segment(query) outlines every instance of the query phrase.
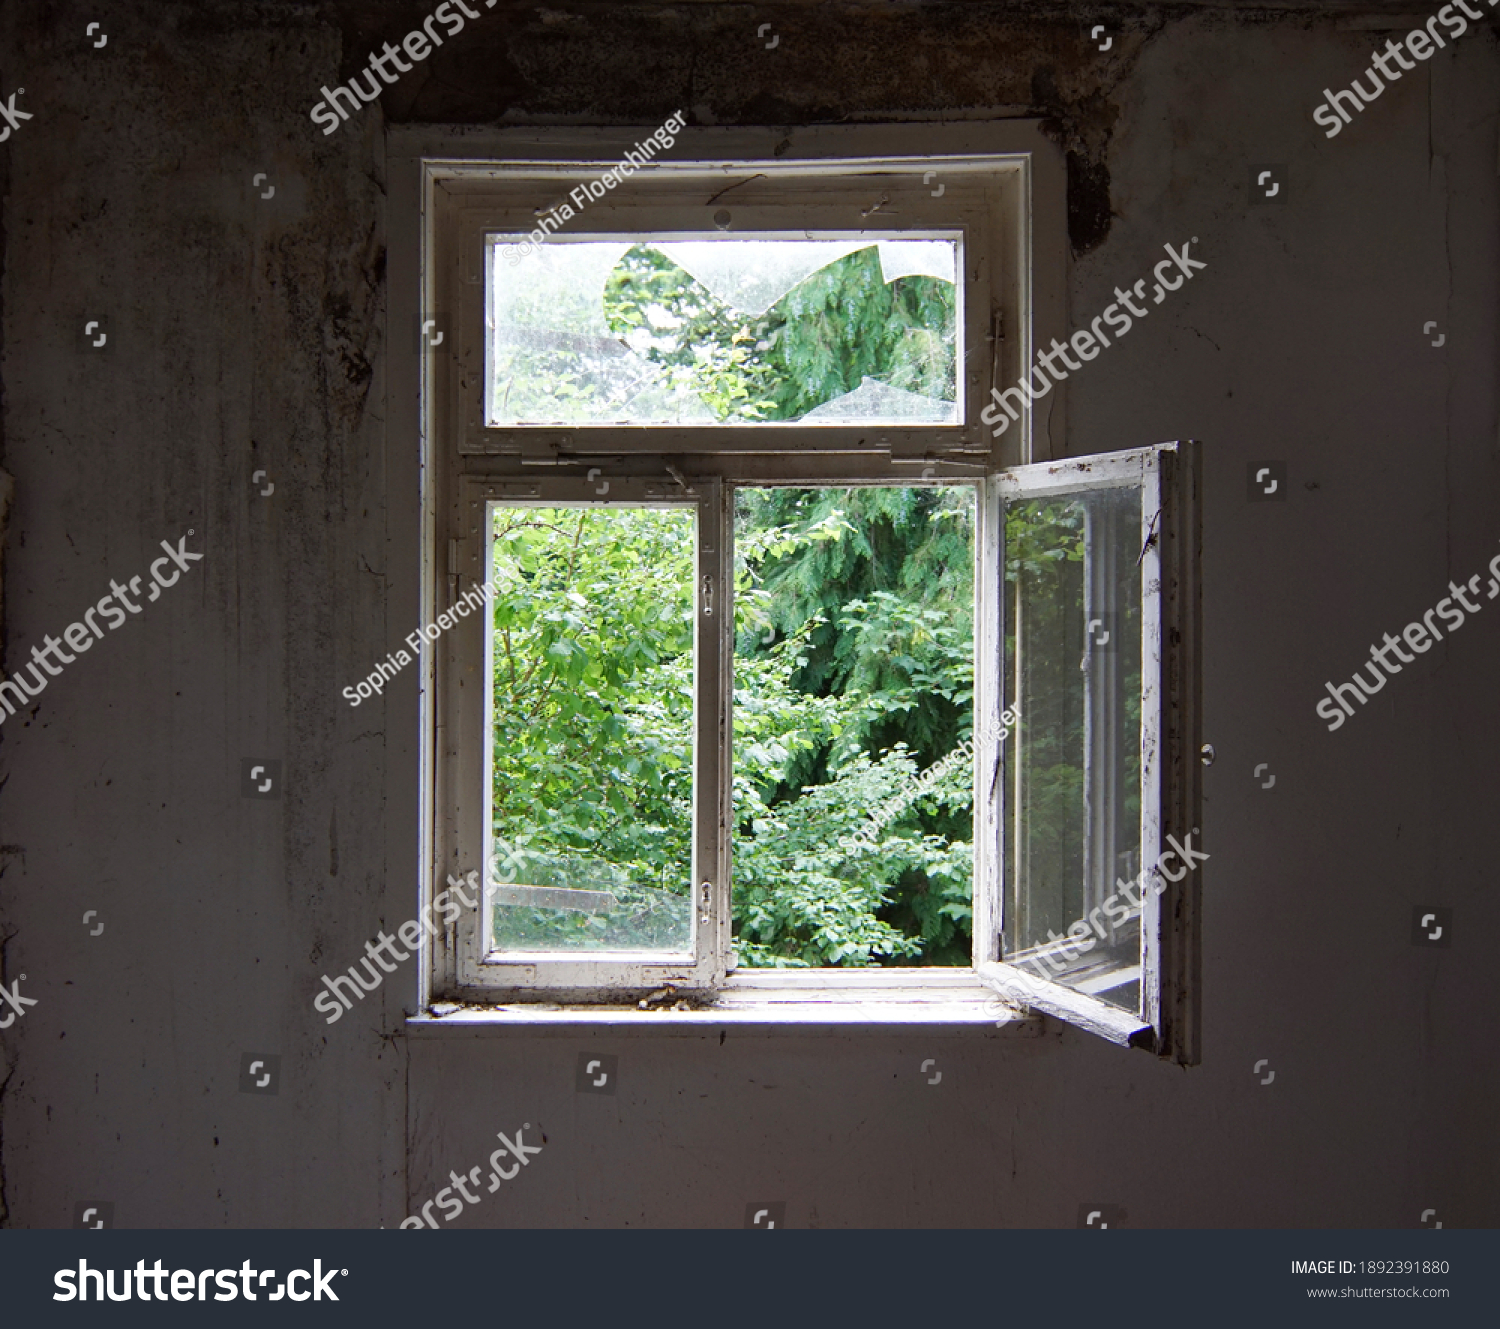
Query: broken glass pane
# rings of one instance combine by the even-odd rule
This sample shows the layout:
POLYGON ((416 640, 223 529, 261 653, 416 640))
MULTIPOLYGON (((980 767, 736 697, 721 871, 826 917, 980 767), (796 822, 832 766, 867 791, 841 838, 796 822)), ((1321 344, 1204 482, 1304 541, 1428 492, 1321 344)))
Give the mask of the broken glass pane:
POLYGON ((957 240, 700 239, 638 243, 552 238, 521 249, 522 236, 491 235, 486 349, 486 426, 589 424, 733 424, 806 422, 829 425, 957 424, 957 240))
POLYGON ((750 315, 761 315, 804 279, 845 255, 870 246, 869 242, 803 241, 709 241, 660 244, 659 250, 729 307, 750 315))
POLYGON ((866 377, 859 388, 813 409, 804 416, 804 420, 834 421, 858 423, 876 419, 892 419, 911 424, 945 424, 954 422, 954 403, 927 397, 893 388, 866 377))
POLYGON ((903 276, 928 275, 950 283, 955 282, 955 246, 949 241, 881 241, 878 247, 883 276, 887 284, 903 276))

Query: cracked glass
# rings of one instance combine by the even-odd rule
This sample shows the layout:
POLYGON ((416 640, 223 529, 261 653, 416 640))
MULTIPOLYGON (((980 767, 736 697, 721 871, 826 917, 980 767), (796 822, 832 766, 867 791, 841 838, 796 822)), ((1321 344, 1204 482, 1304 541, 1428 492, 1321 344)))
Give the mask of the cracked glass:
POLYGON ((554 235, 539 245, 519 235, 490 234, 487 243, 485 427, 584 425, 954 425, 962 423, 957 388, 961 320, 958 239, 796 238, 565 239, 554 235))

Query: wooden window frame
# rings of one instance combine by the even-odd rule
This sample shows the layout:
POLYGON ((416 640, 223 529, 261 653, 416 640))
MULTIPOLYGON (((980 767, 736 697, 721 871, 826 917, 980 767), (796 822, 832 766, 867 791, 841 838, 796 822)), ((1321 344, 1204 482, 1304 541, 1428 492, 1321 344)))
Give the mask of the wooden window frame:
MULTIPOLYGON (((735 485, 974 483, 978 490, 976 607, 996 589, 985 561, 1006 469, 1058 456, 1066 433, 1066 384, 996 440, 979 418, 992 390, 1016 382, 1036 347, 1066 333, 1067 256, 1064 163, 1036 121, 979 125, 862 127, 806 131, 685 130, 670 154, 582 213, 564 235, 711 233, 715 214, 728 207, 734 233, 909 234, 963 232, 963 353, 958 372, 964 416, 958 426, 484 428, 478 413, 483 372, 483 271, 476 271, 474 238, 492 230, 523 232, 572 185, 615 166, 639 131, 402 129, 390 133, 388 171, 392 204, 389 325, 412 336, 392 335, 387 474, 415 479, 416 503, 393 503, 392 546, 410 561, 412 576, 391 594, 394 639, 409 613, 429 623, 480 576, 487 545, 486 501, 591 502, 585 475, 609 478, 611 498, 699 505, 701 575, 707 560, 715 591, 732 589, 730 506, 735 485), (417 332, 430 319, 450 340, 437 348, 417 332), (706 520, 716 549, 701 549, 706 520)), ((999 897, 980 899, 979 826, 992 820, 976 794, 976 957, 973 968, 729 972, 730 680, 732 604, 721 594, 711 660, 700 655, 697 777, 717 783, 711 797, 696 789, 697 813, 719 818, 710 836, 695 824, 696 880, 711 876, 706 922, 683 961, 566 958, 555 964, 491 963, 481 951, 479 911, 469 911, 430 944, 417 973, 417 1021, 457 1020, 464 1025, 735 1022, 804 1028, 903 1025, 1037 1027, 983 936, 998 931, 999 897), (668 984, 713 1005, 680 1012, 635 1010, 639 995, 668 984)), ((481 744, 459 738, 484 723, 473 682, 484 678, 478 621, 464 621, 422 655, 410 765, 393 769, 386 792, 398 815, 390 854, 393 896, 409 900, 414 840, 417 906, 430 901, 445 879, 488 862, 481 744)), ((976 727, 998 703, 998 661, 988 661, 995 626, 976 613, 976 727)), ((1195 993, 1164 989, 1168 999, 1150 1027, 1158 1052, 1182 1048, 1195 993)), ((1122 1042, 1118 1030, 1062 999, 1040 1007, 1122 1042)), ((1189 951, 1169 938, 1160 947, 1163 978, 1177 984, 1189 951)), ((976 771, 995 759, 992 741, 976 750, 976 771)), ((1186 908, 1168 893, 1163 909, 1186 908)))
MULTIPOLYGON (((982 698, 990 698, 985 709, 998 714, 1005 700, 1001 675, 1005 628, 1003 499, 1052 498, 1138 486, 1141 494, 1139 577, 1141 588, 1141 809, 1139 833, 1141 880, 1147 881, 1173 836, 1191 845, 1201 829, 1201 497, 1201 448, 1192 441, 1006 469, 987 488, 980 529, 979 601, 995 608, 977 619, 984 629, 976 643, 976 724, 982 698)), ((1007 819, 999 747, 988 734, 976 753, 975 970, 1001 994, 1121 1044, 1145 1047, 1183 1064, 1196 1064, 1202 1054, 1199 1021, 1201 868, 1159 878, 1161 889, 1142 892, 1141 1012, 1131 1012, 1002 962, 999 949, 1005 923, 1002 883, 1007 819)), ((1094 884, 1107 891, 1108 878, 1094 884)))

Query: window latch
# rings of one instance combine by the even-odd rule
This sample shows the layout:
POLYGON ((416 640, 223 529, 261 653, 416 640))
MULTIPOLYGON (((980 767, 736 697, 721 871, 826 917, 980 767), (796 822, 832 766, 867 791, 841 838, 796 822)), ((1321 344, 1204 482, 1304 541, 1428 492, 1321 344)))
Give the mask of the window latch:
POLYGON ((705 574, 702 583, 703 612, 705 617, 711 617, 713 610, 712 605, 713 583, 711 574, 705 574))
POLYGON ((711 896, 711 883, 705 880, 701 885, 701 903, 702 911, 700 915, 700 922, 706 926, 710 922, 709 907, 711 896))

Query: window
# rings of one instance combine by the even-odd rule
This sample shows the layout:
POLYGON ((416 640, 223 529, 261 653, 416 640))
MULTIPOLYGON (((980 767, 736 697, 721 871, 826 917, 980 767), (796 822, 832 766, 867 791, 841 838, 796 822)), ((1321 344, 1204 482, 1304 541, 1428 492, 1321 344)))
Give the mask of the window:
POLYGON ((958 306, 959 238, 853 240, 820 238, 575 240, 561 236, 533 250, 522 236, 489 234, 487 244, 483 427, 530 425, 865 425, 957 424, 958 306), (840 362, 853 351, 879 379, 860 374, 858 387, 846 387, 853 368, 840 362), (859 297, 857 311, 839 302, 859 297))
POLYGON ((669 159, 596 190, 624 150, 567 139, 456 156, 409 132, 395 182, 426 221, 404 311, 425 331, 420 410, 430 619, 463 597, 488 603, 438 640, 424 706, 434 745, 426 796, 432 881, 484 865, 485 899, 433 947, 424 979, 434 997, 519 1011, 649 1000, 791 1012, 819 1005, 846 1021, 992 1022, 1003 998, 1187 1061, 1195 1057, 1196 872, 1160 875, 1162 849, 1197 826, 1196 452, 1183 444, 1048 463, 1065 402, 995 438, 980 417, 992 388, 1015 381, 1034 341, 1062 328, 1060 168, 1033 128, 957 129, 940 157, 926 131, 905 155, 861 151, 868 138, 822 134, 803 152, 752 151, 708 130, 681 136, 669 159), (944 554, 898 594, 875 578, 821 608, 776 579, 793 551, 873 549, 892 512, 944 554), (905 644, 901 677, 944 699, 921 744, 902 731, 895 684, 873 699, 880 641, 905 644), (923 895, 896 902, 891 856, 905 854, 923 895))
POLYGON ((980 666, 1001 674, 994 689, 1017 706, 1017 733, 1003 752, 980 750, 981 772, 989 771, 994 795, 978 800, 987 864, 1000 875, 983 897, 1001 906, 976 945, 976 971, 1004 991, 1119 1042, 1148 1045, 1188 1063, 1197 1061, 1198 938, 1200 777, 1198 675, 1199 455, 1195 445, 1174 445, 1002 470, 988 495, 995 513, 994 548, 982 561, 995 582, 998 639, 979 648, 980 666))

